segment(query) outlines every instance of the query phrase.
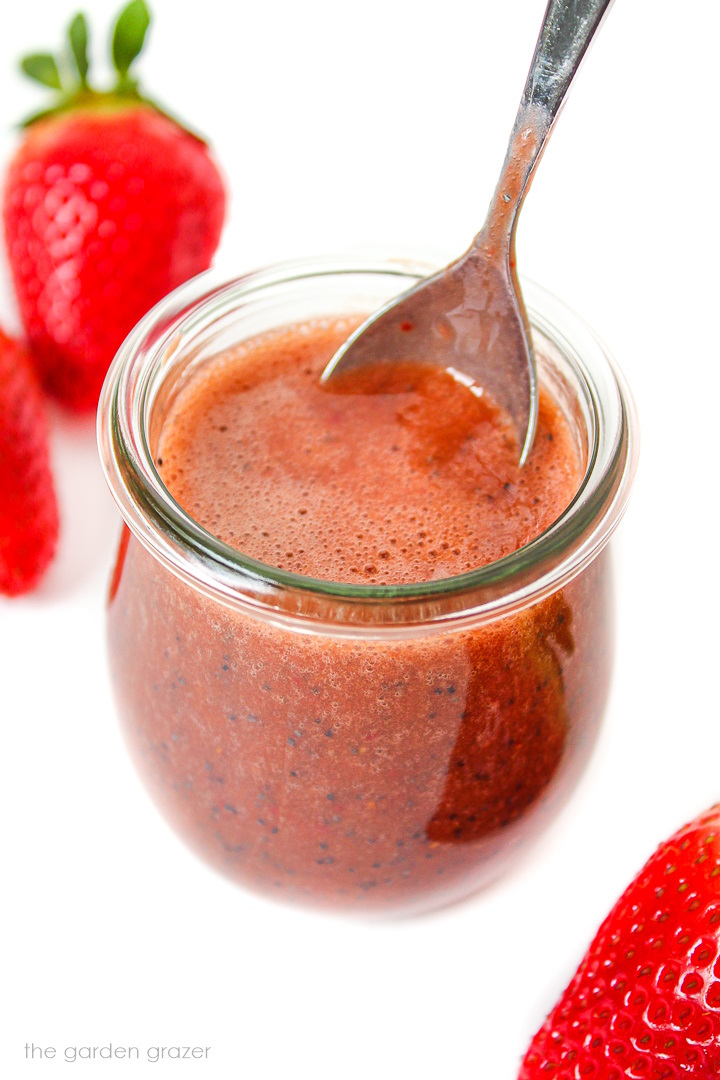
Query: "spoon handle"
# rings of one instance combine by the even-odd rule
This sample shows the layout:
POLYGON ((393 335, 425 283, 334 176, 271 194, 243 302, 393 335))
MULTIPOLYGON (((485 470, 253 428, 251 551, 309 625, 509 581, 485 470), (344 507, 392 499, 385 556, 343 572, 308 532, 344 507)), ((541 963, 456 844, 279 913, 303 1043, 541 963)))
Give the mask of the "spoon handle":
POLYGON ((490 250, 507 243, 512 254, 517 217, 533 173, 569 88, 592 40, 614 0, 549 0, 538 39, 498 185, 495 191, 484 227, 475 239, 472 248, 490 250))
POLYGON ((522 98, 518 118, 527 107, 537 105, 547 112, 550 127, 557 117, 567 92, 595 33, 614 0, 549 0, 522 98))

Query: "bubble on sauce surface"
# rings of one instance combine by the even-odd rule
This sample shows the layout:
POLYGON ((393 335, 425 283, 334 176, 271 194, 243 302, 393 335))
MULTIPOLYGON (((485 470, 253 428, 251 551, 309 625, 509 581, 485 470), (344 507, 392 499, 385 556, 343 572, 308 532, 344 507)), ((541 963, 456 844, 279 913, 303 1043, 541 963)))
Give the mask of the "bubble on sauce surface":
POLYGON ((530 459, 522 471, 517 464, 514 434, 508 420, 486 395, 478 397, 446 373, 420 364, 381 365, 323 388, 318 381, 325 364, 355 323, 348 319, 327 319, 274 331, 211 360, 177 396, 164 423, 157 454, 161 476, 178 503, 205 528, 250 557, 280 569, 319 578, 358 584, 399 584, 443 578, 473 570, 514 551, 548 527, 570 502, 581 481, 581 465, 575 441, 561 410, 544 389, 541 394, 538 430, 530 459))

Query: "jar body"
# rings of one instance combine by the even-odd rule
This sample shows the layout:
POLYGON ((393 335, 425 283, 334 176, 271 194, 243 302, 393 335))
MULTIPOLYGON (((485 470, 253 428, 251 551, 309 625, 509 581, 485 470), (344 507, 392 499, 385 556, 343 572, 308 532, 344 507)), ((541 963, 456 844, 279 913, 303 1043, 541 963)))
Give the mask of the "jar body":
POLYGON ((313 580, 253 561, 209 534, 174 502, 156 468, 160 435, 169 405, 203 365, 244 341, 289 325, 368 313, 416 282, 429 267, 401 262, 313 261, 272 268, 209 288, 205 279, 190 283, 161 303, 128 337, 107 376, 98 417, 99 446, 108 483, 125 521, 108 607, 109 652, 113 683, 127 742, 144 781, 168 821, 207 862, 238 882, 279 898, 362 911, 418 912, 458 900, 499 874, 554 816, 574 786, 591 751, 605 703, 612 665, 612 587, 608 541, 626 504, 637 458, 633 401, 604 348, 581 321, 541 288, 524 283, 540 378, 571 425, 584 473, 578 493, 556 522, 520 550, 459 577, 399 586, 360 586, 313 580))
POLYGON ((459 899, 498 875, 551 819, 575 784, 593 744, 605 702, 612 660, 612 591, 608 548, 562 589, 518 611, 473 628, 423 633, 400 641, 297 632, 253 618, 193 589, 163 566, 125 530, 109 606, 109 641, 112 677, 128 745, 147 786, 166 817, 192 847, 214 867, 244 885, 292 900, 364 910, 420 911, 459 899))

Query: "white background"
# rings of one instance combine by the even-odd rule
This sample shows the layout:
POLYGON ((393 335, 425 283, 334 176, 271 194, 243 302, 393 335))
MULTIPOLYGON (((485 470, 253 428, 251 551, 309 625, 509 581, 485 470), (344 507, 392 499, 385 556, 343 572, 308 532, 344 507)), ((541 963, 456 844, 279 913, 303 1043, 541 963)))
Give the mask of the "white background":
MULTIPOLYGON (((618 653, 610 706, 591 765, 566 811, 516 871, 470 902, 422 919, 370 924, 285 908, 250 896, 213 874, 191 856, 156 814, 127 760, 110 699, 104 649, 102 605, 119 524, 97 463, 92 427, 52 413, 53 451, 63 518, 60 555, 35 596, 0 603, 0 698, 5 887, 3 981, 9 991, 0 1056, 7 1077, 168 1075, 219 1078, 437 1078, 455 1076, 512 1080, 527 1041, 568 979, 607 909, 660 839, 720 797, 717 619, 718 240, 717 61, 720 8, 714 0, 618 0, 571 94, 523 212, 518 241, 519 266, 578 310, 609 343, 634 388, 642 423, 641 464, 630 508, 617 537, 618 653), (212 1045, 209 1063, 25 1063, 23 1045, 158 1044, 212 1045)), ((545 0, 362 0, 276 0, 272 3, 154 0, 155 29, 141 69, 149 90, 211 136, 232 191, 232 206, 218 261, 232 273, 284 258, 362 247, 459 253, 481 223, 497 175, 541 18, 545 0)), ((27 0, 4 13, 0 50, 0 111, 6 158, 13 144, 12 122, 43 102, 13 71, 14 57, 33 48, 54 46, 71 11, 55 0, 27 0)), ((100 48, 115 5, 88 2, 100 48)), ((0 310, 7 327, 16 323, 8 288, 0 310)))

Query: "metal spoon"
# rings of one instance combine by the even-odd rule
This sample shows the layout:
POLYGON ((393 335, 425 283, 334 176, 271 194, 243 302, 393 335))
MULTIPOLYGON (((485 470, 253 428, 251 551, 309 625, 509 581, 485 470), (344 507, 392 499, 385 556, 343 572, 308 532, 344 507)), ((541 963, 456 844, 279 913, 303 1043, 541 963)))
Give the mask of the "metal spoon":
POLYGON ((334 355, 321 376, 325 383, 335 374, 380 361, 421 360, 446 369, 486 390, 507 412, 516 425, 521 465, 526 460, 534 438, 538 406, 537 374, 529 326, 515 267, 515 235, 518 215, 534 171, 572 81, 593 37, 614 0, 549 0, 499 181, 484 226, 466 253, 442 271, 426 279, 386 305, 364 322, 334 355))

